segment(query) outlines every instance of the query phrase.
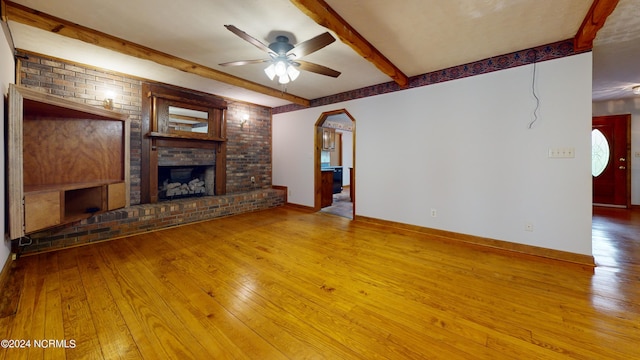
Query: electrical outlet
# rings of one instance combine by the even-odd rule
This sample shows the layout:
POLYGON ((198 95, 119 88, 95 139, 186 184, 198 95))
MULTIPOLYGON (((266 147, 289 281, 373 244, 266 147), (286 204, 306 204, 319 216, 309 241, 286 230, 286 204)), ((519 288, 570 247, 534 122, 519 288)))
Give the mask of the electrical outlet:
POLYGON ((437 210, 432 208, 431 211, 431 217, 436 217, 437 215, 437 210))
POLYGON ((252 175, 250 179, 251 183, 255 183, 255 177, 253 176, 252 175))

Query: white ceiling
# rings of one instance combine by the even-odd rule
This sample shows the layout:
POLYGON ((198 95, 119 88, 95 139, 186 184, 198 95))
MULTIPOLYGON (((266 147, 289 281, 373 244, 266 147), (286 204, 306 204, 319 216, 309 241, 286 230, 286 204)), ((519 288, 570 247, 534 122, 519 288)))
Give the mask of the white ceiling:
MULTIPOLYGON (((593 0, 405 0, 401 1, 375 0, 325 0, 328 4, 408 77, 570 38, 575 35, 593 0)), ((217 64, 230 61, 266 58, 266 54, 226 29, 225 24, 234 25, 264 43, 274 42, 276 34, 288 34, 293 43, 299 43, 327 31, 302 12, 288 0, 193 0, 185 1, 163 0, 131 0, 121 3, 93 0, 17 0, 16 3, 81 25, 114 36, 273 88, 282 90, 278 84, 269 80, 263 72, 264 63, 234 67, 222 67, 217 64)), ((124 55, 83 42, 8 20, 9 28, 16 48, 246 101, 273 107, 287 105, 289 101, 239 88, 143 60, 124 55)), ((618 6, 598 35, 594 48, 594 101, 632 96, 630 86, 640 84, 640 70, 637 65, 640 52, 640 0, 620 0, 618 6)), ((305 71, 285 89, 288 93, 311 100, 392 80, 347 45, 339 41, 303 58, 342 72, 337 79, 305 71)))
POLYGON ((631 88, 640 85, 640 0, 620 0, 615 10, 609 17, 605 25, 599 32, 594 42, 593 57, 593 101, 611 100, 635 97, 640 98, 632 93, 631 88))

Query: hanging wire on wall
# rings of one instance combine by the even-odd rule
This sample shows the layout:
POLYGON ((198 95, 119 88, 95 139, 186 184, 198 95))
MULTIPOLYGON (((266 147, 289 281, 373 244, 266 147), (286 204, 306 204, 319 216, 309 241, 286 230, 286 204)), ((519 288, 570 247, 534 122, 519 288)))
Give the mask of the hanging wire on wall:
POLYGON ((533 64, 532 87, 532 95, 534 96, 536 103, 533 113, 533 119, 528 125, 528 129, 532 129, 534 125, 538 119, 538 112, 540 105, 540 100, 536 92, 536 80, 537 62, 537 58, 538 54, 537 50, 532 50, 534 54, 533 64))

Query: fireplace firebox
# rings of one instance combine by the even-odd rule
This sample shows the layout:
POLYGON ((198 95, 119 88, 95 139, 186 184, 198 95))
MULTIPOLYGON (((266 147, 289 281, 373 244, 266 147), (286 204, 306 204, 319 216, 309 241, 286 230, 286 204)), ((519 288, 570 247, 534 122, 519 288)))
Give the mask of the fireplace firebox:
POLYGON ((158 166, 158 200, 160 201, 199 196, 214 195, 215 181, 215 166, 158 166))

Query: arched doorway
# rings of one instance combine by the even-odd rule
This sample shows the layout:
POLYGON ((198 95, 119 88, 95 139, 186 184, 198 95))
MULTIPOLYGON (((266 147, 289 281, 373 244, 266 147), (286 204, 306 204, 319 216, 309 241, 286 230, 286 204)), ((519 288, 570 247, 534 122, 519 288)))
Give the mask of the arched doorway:
MULTIPOLYGON (((323 156, 330 152, 335 152, 339 151, 347 160, 344 165, 340 164, 343 178, 348 179, 349 189, 348 195, 351 203, 351 219, 355 219, 355 182, 356 156, 355 152, 356 146, 356 131, 355 120, 346 109, 340 109, 322 113, 316 122, 315 127, 315 138, 314 143, 315 147, 314 160, 314 211, 320 211, 323 207, 323 186, 322 176, 323 170, 328 171, 327 163, 322 161, 323 156), (337 149, 328 150, 327 148, 329 137, 333 133, 343 134, 350 133, 351 137, 350 145, 350 149, 345 149, 342 145, 341 136, 337 136, 339 143, 337 149)), ((326 188, 324 194, 328 196, 326 188)))

